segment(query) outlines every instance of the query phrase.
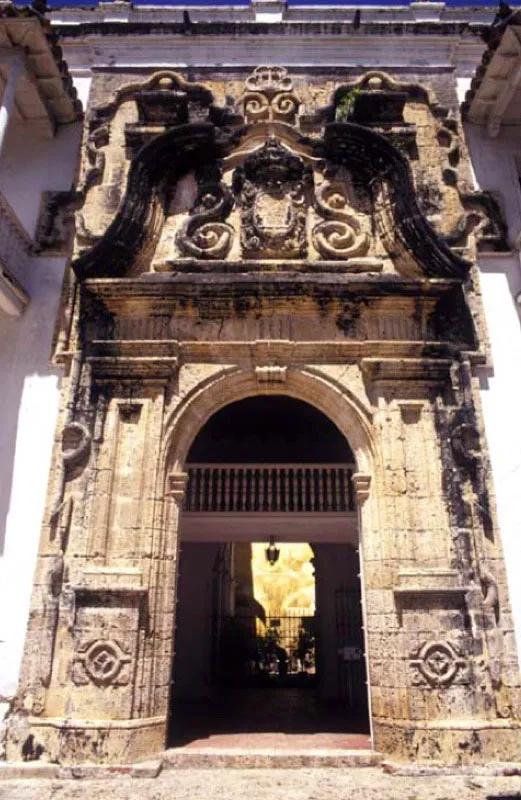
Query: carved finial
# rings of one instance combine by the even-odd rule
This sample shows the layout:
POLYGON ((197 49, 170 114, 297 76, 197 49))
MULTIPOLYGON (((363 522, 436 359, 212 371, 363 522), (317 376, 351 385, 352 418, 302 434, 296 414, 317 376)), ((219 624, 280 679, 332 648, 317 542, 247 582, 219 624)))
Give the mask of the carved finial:
POLYGON ((270 121, 277 120, 294 123, 300 103, 293 91, 293 83, 285 67, 271 66, 258 66, 245 81, 246 90, 243 99, 244 114, 247 122, 265 120, 270 121))

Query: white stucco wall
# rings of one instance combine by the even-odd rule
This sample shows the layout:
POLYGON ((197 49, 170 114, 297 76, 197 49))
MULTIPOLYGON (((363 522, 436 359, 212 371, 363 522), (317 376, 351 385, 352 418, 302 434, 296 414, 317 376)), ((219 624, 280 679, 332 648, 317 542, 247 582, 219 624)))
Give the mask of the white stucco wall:
POLYGON ((521 657, 521 585, 519 579, 521 572, 521 505, 519 501, 521 485, 521 428, 517 419, 517 411, 521 406, 521 325, 519 309, 515 302, 515 295, 521 291, 521 272, 519 258, 516 254, 505 258, 481 258, 479 262, 484 306, 492 351, 493 369, 483 371, 481 396, 484 420, 492 467, 500 531, 507 568, 511 601, 518 648, 518 657, 521 657))
MULTIPOLYGON (((2 388, 2 410, 0 418, 0 714, 7 707, 1 700, 11 697, 16 688, 26 628, 32 581, 45 501, 52 446, 60 393, 60 372, 48 366, 66 259, 62 257, 32 257, 20 278, 31 300, 20 318, 0 314, 0 380, 2 388)), ((44 137, 38 130, 19 123, 10 128, 0 160, 0 188, 28 233, 33 237, 40 207, 41 192, 45 190, 69 190, 74 180, 81 134, 81 123, 61 127, 54 138, 44 137)), ((88 96, 89 80, 83 78, 78 88, 83 100, 88 96)))
MULTIPOLYGON (((473 168, 476 188, 496 193, 504 211, 509 230, 509 236, 513 249, 512 254, 480 256, 479 261, 482 295, 492 357, 492 368, 483 369, 481 376, 481 399, 492 468, 501 538, 505 556, 518 650, 521 664, 521 548, 520 544, 521 524, 521 506, 519 499, 521 484, 521 428, 517 419, 521 401, 521 309, 515 298, 521 291, 521 260, 516 246, 521 230, 521 191, 516 158, 521 163, 521 128, 503 129, 497 139, 490 138, 483 127, 467 124, 465 131, 473 168)), ((459 99, 463 100, 469 81, 460 79, 458 83, 459 99)))
POLYGON ((59 373, 48 366, 48 362, 64 267, 64 259, 34 259, 28 281, 28 287, 32 300, 21 318, 2 316, 0 320, 0 374, 2 378, 2 412, 0 421, 0 577, 0 695, 10 697, 15 690, 26 628, 31 587, 44 504, 59 396, 59 373))
POLYGON ((41 193, 45 190, 70 190, 74 177, 74 171, 81 133, 81 124, 64 125, 53 138, 44 137, 36 128, 14 121, 9 128, 4 149, 0 157, 0 189, 15 212, 19 220, 32 238, 34 234, 40 209, 41 193))

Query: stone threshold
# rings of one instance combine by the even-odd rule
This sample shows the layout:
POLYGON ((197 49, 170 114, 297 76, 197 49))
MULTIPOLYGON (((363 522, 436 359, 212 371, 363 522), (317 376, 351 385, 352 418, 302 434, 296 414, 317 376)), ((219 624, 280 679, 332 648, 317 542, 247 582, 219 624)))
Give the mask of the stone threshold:
POLYGON ((193 769, 216 768, 235 768, 239 769, 276 768, 287 769, 305 767, 376 767, 382 762, 382 755, 372 750, 326 749, 307 749, 245 748, 213 748, 209 747, 187 748, 180 747, 166 750, 162 758, 163 769, 189 768, 193 769))
POLYGON ((123 764, 107 765, 90 764, 68 765, 59 765, 46 762, 0 762, 0 780, 39 779, 104 779, 128 777, 135 778, 156 778, 162 770, 184 769, 260 769, 274 768, 287 769, 305 767, 319 768, 350 767, 377 767, 382 761, 381 754, 368 750, 326 749, 306 750, 290 749, 281 751, 276 749, 216 748, 181 748, 166 749, 157 759, 128 765, 123 764))
POLYGON ((195 770, 216 768, 225 769, 254 769, 277 768, 281 769, 310 768, 336 768, 371 767, 388 776, 419 778, 436 776, 511 777, 521 776, 521 763, 497 762, 481 765, 469 765, 413 764, 384 761, 381 754, 374 751, 336 750, 290 750, 283 752, 267 749, 250 750, 235 748, 200 748, 196 749, 174 748, 166 751, 157 759, 128 765, 103 765, 93 764, 71 765, 59 765, 46 762, 0 762, 0 781, 36 779, 83 780, 132 778, 137 779, 155 779, 163 771, 179 769, 195 770))

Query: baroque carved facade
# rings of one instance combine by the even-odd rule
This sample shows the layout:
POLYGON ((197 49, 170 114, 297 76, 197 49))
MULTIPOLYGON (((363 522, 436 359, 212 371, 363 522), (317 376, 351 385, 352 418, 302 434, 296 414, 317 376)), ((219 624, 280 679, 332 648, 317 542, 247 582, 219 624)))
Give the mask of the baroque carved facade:
POLYGON ((348 440, 356 459, 355 485, 362 555, 370 706, 375 749, 392 758, 457 762, 521 758, 519 675, 474 370, 487 354, 474 256, 484 236, 492 247, 503 247, 501 226, 490 217, 490 203, 470 191, 465 148, 455 116, 427 89, 373 70, 342 84, 278 67, 259 67, 251 73, 239 70, 228 80, 190 82, 169 69, 131 79, 118 72, 119 87, 108 92, 100 75, 88 121, 76 207, 75 253, 59 326, 56 358, 67 370, 19 690, 10 720, 7 757, 17 758, 30 733, 52 761, 124 761, 146 757, 164 749, 174 634, 178 540, 189 446, 206 420, 225 404, 256 394, 284 394, 309 402, 329 417, 348 440))

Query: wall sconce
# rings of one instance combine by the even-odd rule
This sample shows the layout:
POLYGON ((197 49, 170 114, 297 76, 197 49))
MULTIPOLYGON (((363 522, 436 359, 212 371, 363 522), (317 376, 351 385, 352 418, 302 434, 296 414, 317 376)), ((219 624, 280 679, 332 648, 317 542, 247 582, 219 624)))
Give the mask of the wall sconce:
POLYGON ((271 567, 279 560, 280 550, 275 544, 274 536, 270 536, 269 544, 265 551, 265 555, 268 562, 271 567))

